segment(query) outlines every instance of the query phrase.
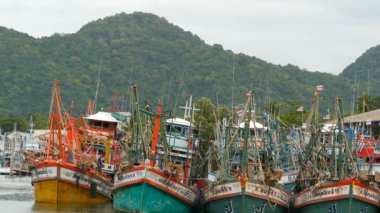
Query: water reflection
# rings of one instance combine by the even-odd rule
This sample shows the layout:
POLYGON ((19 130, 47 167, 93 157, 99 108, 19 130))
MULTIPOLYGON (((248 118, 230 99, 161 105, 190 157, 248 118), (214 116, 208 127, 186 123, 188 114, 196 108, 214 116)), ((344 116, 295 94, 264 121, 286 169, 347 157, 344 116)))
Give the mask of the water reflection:
POLYGON ((112 208, 112 203, 105 204, 101 205, 90 205, 68 204, 62 204, 34 203, 34 190, 31 184, 31 178, 26 176, 27 177, 19 176, 12 176, 14 177, 0 175, 0 212, 15 213, 38 212, 48 213, 59 212, 82 212, 89 213, 106 212, 115 213, 120 212, 112 208))
POLYGON ((94 205, 74 204, 58 204, 38 203, 36 201, 32 207, 31 211, 36 212, 80 212, 90 213, 116 212, 120 212, 114 209, 113 208, 111 203, 107 204, 98 205, 94 205))

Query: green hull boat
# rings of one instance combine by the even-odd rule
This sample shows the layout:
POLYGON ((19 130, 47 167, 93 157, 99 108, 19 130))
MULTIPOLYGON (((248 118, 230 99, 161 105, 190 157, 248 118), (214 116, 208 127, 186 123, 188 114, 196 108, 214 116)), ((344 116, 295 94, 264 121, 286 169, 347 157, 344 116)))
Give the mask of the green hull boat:
POLYGON ((206 201, 204 207, 204 211, 207 213, 218 213, 222 212, 229 213, 243 213, 247 212, 262 213, 288 213, 289 193, 284 190, 273 187, 252 183, 248 183, 244 188, 241 187, 240 182, 233 182, 212 186, 206 194, 206 201))
POLYGON ((357 213, 375 213, 380 212, 380 193, 378 189, 369 187, 360 181, 356 180, 346 180, 342 181, 337 181, 323 185, 317 189, 309 189, 302 192, 297 195, 295 201, 295 211, 301 213, 320 213, 324 212, 329 213, 348 212, 357 213))
POLYGON ((113 192, 113 204, 114 208, 121 211, 130 212, 182 212, 184 213, 197 212, 197 208, 198 198, 195 192, 189 187, 169 178, 161 171, 151 168, 147 168, 144 166, 139 166, 116 177, 115 184, 115 188, 113 192))

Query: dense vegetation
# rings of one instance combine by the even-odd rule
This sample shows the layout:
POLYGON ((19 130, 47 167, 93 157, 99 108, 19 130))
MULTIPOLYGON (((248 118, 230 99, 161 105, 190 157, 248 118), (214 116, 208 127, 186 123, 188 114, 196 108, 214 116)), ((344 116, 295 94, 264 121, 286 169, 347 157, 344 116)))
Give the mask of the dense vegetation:
MULTIPOLYGON (((274 100, 291 105, 296 100, 301 104, 308 106, 313 95, 316 85, 323 84, 325 89, 323 93, 322 105, 325 112, 328 107, 333 108, 334 96, 343 95, 348 104, 353 87, 350 83, 352 71, 360 74, 370 67, 379 72, 379 47, 374 48, 360 58, 339 76, 330 74, 303 70, 293 65, 282 66, 268 63, 255 57, 239 54, 226 50, 219 44, 211 45, 207 44, 197 36, 183 30, 164 19, 151 14, 143 13, 126 14, 122 13, 86 24, 75 34, 58 34, 37 39, 10 29, 0 28, 0 82, 2 89, 0 96, 0 116, 25 116, 32 113, 47 113, 49 109, 51 89, 54 78, 60 81, 63 105, 69 110, 70 102, 74 102, 74 113, 78 115, 84 113, 88 99, 94 99, 98 75, 100 69, 100 85, 97 103, 98 109, 110 106, 112 102, 112 92, 119 93, 119 105, 123 98, 128 102, 129 86, 133 83, 138 84, 140 100, 154 106, 158 99, 162 100, 166 108, 177 109, 192 92, 195 98, 207 97, 214 104, 231 106, 233 92, 234 94, 234 104, 244 102, 246 92, 253 88, 258 110, 263 110, 266 103, 274 100), (234 72, 235 85, 232 85, 234 72)), ((373 80, 371 90, 376 90, 379 84, 373 80)))
POLYGON ((364 91, 368 91, 366 90, 369 89, 370 95, 373 94, 377 95, 377 91, 379 88, 380 82, 380 78, 378 77, 380 73, 380 45, 371 48, 364 53, 353 63, 348 66, 339 76, 347 79, 345 80, 355 85, 357 89, 364 91), (356 82, 354 81, 356 77, 356 82))

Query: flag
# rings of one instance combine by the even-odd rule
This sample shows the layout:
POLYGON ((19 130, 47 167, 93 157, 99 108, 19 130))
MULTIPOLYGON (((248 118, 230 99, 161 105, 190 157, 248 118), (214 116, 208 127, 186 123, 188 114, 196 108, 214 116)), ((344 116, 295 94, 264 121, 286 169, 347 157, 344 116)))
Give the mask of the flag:
POLYGON ((316 87, 316 91, 323 91, 323 85, 319 85, 317 86, 316 87))
POLYGON ((299 109, 298 107, 296 111, 299 112, 303 112, 304 111, 304 107, 302 106, 299 107, 299 109))
POLYGON ((227 202, 227 204, 224 209, 225 210, 224 213, 233 213, 234 211, 233 212, 232 200, 231 200, 227 202))
POLYGON ((244 110, 242 109, 236 112, 238 116, 238 117, 242 117, 244 114, 244 110))

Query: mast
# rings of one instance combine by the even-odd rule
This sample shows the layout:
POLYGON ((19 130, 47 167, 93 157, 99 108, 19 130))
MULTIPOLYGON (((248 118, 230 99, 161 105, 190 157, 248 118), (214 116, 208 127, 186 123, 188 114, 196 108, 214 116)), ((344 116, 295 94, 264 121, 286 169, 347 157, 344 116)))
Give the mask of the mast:
POLYGON ((93 113, 93 104, 91 99, 89 100, 88 100, 87 115, 92 115, 93 113))
MULTIPOLYGON (((131 122, 132 133, 132 137, 131 141, 132 145, 132 149, 130 149, 130 155, 136 162, 137 160, 137 154, 132 152, 138 149, 139 140, 139 136, 142 132, 142 127, 140 115, 139 111, 140 111, 139 107, 139 103, 137 89, 137 87, 134 83, 131 87, 132 93, 131 98, 132 110, 132 116, 133 118, 131 122)), ((145 159, 148 154, 147 152, 146 154, 145 143, 144 138, 141 138, 141 149, 143 153, 143 159, 145 159)))
POLYGON ((235 79, 235 54, 233 54, 233 62, 232 75, 233 73, 232 80, 232 99, 231 112, 234 112, 234 95, 235 79))
POLYGON ((162 109, 162 105, 160 101, 159 100, 157 107, 156 114, 154 122, 154 128, 153 132, 151 149, 150 158, 150 164, 149 164, 152 168, 155 164, 155 161, 156 149, 158 142, 158 137, 160 126, 160 117, 162 109))
POLYGON ((248 115, 247 120, 244 125, 244 137, 243 152, 242 159, 240 163, 241 170, 246 174, 248 173, 248 169, 247 164, 248 160, 247 157, 247 153, 248 139, 250 131, 251 112, 251 104, 249 107, 249 111, 248 115))
POLYGON ((244 137, 242 158, 240 164, 241 169, 242 173, 240 175, 239 179, 241 187, 242 193, 242 203, 243 209, 243 213, 246 211, 244 207, 245 205, 245 189, 246 183, 248 180, 248 158, 247 156, 248 142, 250 131, 250 125, 252 109, 252 95, 253 97, 252 91, 251 91, 247 93, 249 104, 249 112, 247 118, 247 120, 244 125, 244 130, 245 132, 244 137))
POLYGON ((46 160, 50 160, 50 150, 53 145, 54 148, 55 142, 55 131, 57 130, 58 149, 59 149, 58 159, 62 159, 63 150, 62 137, 62 131, 61 133, 62 127, 61 120, 60 98, 60 93, 59 84, 58 80, 55 80, 54 83, 51 103, 55 103, 54 109, 55 109, 53 113, 52 109, 53 105, 51 106, 50 119, 50 132, 48 141, 47 148, 46 160))
POLYGON ((343 110, 342 105, 342 97, 338 97, 336 98, 338 110, 338 124, 337 122, 338 128, 338 132, 337 139, 339 150, 338 159, 338 163, 337 167, 339 174, 339 180, 342 180, 343 177, 342 176, 344 171, 343 164, 343 152, 342 148, 343 144, 342 125, 343 120, 342 119, 342 114, 343 110))
POLYGON ((17 131, 17 124, 18 123, 14 122, 14 128, 13 132, 14 132, 13 142, 11 144, 11 148, 10 165, 10 176, 13 176, 14 161, 15 155, 15 147, 18 136, 17 131))

